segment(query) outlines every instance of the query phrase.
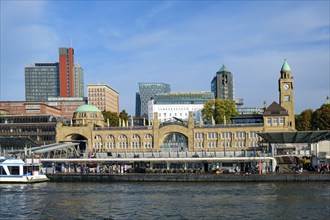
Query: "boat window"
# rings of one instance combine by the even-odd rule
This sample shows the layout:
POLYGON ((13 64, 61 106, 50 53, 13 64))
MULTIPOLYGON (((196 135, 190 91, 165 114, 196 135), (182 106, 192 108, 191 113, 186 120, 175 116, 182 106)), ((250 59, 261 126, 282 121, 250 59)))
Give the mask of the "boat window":
POLYGON ((0 166, 0 175, 6 175, 6 173, 2 166, 0 166))
POLYGON ((24 166, 24 170, 23 171, 24 175, 28 174, 31 175, 32 173, 32 167, 30 166, 24 166))
POLYGON ((19 166, 8 166, 9 171, 11 175, 19 175, 19 166))

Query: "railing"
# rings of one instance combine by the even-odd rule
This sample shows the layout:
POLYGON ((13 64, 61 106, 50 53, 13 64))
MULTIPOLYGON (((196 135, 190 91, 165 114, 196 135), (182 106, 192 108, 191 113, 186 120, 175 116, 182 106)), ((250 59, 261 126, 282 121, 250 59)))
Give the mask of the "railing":
POLYGON ((175 122, 162 122, 161 124, 160 122, 159 128, 160 128, 170 125, 177 125, 182 126, 187 128, 188 127, 187 123, 175 122))
POLYGON ((261 123, 249 123, 245 124, 219 124, 211 125, 213 124, 201 125, 195 125, 195 128, 221 128, 238 127, 263 127, 263 124, 261 123))
POLYGON ((131 127, 95 127, 94 130, 152 130, 152 126, 133 126, 131 127))
POLYGON ((89 156, 96 158, 208 158, 212 157, 217 158, 243 157, 267 157, 271 156, 270 153, 261 153, 257 154, 253 151, 230 151, 226 152, 222 151, 200 151, 196 152, 186 151, 169 151, 163 152, 165 151, 145 152, 116 152, 114 151, 110 153, 93 153, 88 155, 84 153, 84 158, 87 158, 89 156))

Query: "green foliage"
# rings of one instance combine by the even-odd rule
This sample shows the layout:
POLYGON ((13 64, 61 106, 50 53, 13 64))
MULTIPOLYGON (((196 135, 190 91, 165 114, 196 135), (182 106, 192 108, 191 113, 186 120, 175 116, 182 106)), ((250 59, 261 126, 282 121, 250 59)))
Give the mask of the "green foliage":
POLYGON ((312 128, 315 130, 330 130, 330 104, 323 104, 320 108, 314 111, 312 115, 312 128))
POLYGON ((295 115, 296 130, 300 131, 319 130, 330 130, 330 104, 323 104, 320 108, 314 111, 310 109, 305 110, 299 115, 295 115))
POLYGON ((119 125, 119 115, 118 117, 117 113, 109 111, 104 111, 102 112, 105 122, 107 122, 109 118, 109 126, 116 127, 119 125))
POLYGON ((304 110, 300 115, 296 115, 295 117, 296 129, 299 131, 308 131, 312 129, 312 116, 313 110, 311 109, 306 109, 308 110, 304 110))
POLYGON ((230 122, 230 118, 237 115, 235 104, 232 101, 228 100, 214 99, 216 100, 211 100, 207 102, 204 104, 204 108, 202 110, 202 114, 205 120, 211 121, 212 119, 212 115, 215 122, 217 124, 222 124, 224 123, 224 119, 226 119, 226 123, 229 124, 230 122))
POLYGON ((124 110, 122 110, 119 114, 119 118, 125 121, 129 121, 128 120, 130 117, 126 111, 124 110))

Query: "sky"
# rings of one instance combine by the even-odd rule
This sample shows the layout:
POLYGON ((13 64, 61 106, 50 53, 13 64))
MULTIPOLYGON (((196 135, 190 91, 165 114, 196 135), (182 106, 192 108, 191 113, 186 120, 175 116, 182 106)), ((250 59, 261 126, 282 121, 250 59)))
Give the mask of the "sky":
POLYGON ((131 115, 135 115, 135 97, 139 82, 161 82, 170 84, 172 92, 210 91, 212 79, 223 64, 233 73, 235 97, 244 99, 244 107, 263 107, 264 100, 269 105, 274 101, 279 102, 278 81, 282 64, 287 59, 295 82, 294 87, 295 113, 300 114, 303 110, 319 108, 330 94, 330 34, 330 1, 170 1, 29 1, 1 0, 0 77, 0 101, 25 101, 24 67, 35 62, 58 62, 58 47, 73 47, 75 51, 75 62, 80 64, 84 70, 85 84, 104 83, 119 92, 120 110, 125 110, 131 115))

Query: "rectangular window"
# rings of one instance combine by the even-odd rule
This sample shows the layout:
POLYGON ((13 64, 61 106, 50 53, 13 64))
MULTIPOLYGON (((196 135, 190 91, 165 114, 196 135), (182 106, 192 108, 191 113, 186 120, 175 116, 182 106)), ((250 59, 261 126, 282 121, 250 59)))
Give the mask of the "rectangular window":
POLYGON ((286 118, 282 117, 280 119, 280 124, 284 124, 285 123, 285 119, 286 118))
POLYGON ((267 118, 267 124, 271 124, 271 118, 267 118))
POLYGON ((289 95, 285 95, 284 97, 284 101, 290 101, 290 96, 289 95))

